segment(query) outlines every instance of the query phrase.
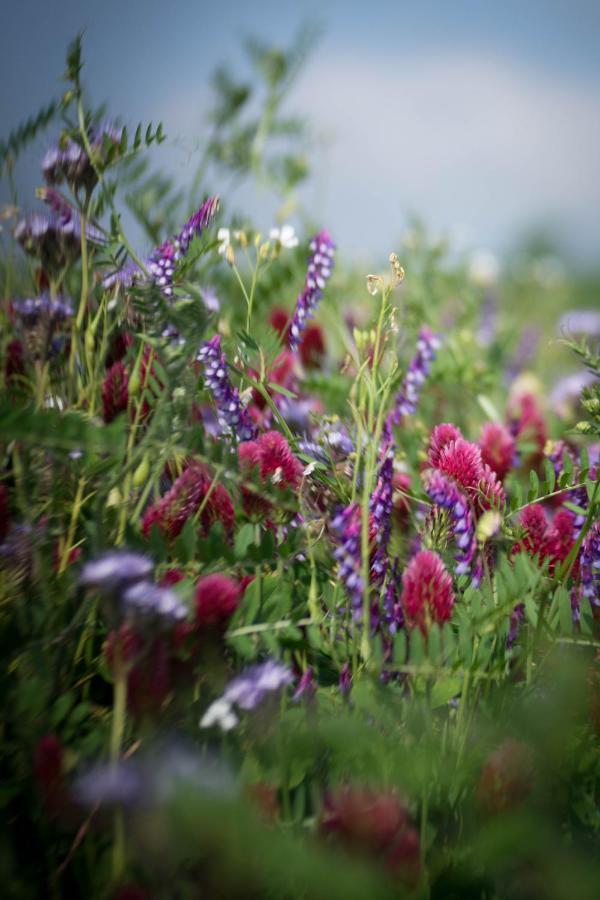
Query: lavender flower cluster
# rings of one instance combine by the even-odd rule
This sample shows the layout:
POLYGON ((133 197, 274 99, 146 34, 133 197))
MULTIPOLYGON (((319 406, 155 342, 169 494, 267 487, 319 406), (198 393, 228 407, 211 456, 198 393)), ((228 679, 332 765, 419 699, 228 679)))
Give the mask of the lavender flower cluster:
POLYGON ((416 410, 422 388, 429 374, 431 365, 441 344, 441 339, 427 327, 423 327, 420 332, 417 343, 417 350, 416 354, 409 364, 404 381, 395 401, 393 416, 393 421, 398 425, 405 416, 413 414, 416 410))
POLYGON ((304 287, 297 300, 296 306, 289 330, 289 346, 294 352, 298 349, 308 320, 313 316, 317 305, 322 296, 322 292, 332 271, 335 246, 327 230, 323 229, 311 240, 309 245, 310 253, 304 287))
POLYGON ((217 725, 224 731, 229 731, 238 724, 239 718, 235 708, 246 711, 253 710, 262 703, 268 694, 277 692, 294 681, 291 671, 285 666, 272 660, 251 666, 229 683, 223 694, 208 707, 200 722, 200 727, 205 728, 217 725))
POLYGON ((13 300, 12 307, 26 328, 34 327, 41 319, 51 324, 63 321, 73 315, 72 300, 60 294, 54 297, 46 290, 36 297, 13 300))
POLYGON ((221 347, 220 335, 216 335, 206 342, 199 351, 196 358, 203 365, 205 382, 212 394, 217 409, 218 419, 222 434, 227 435, 235 435, 239 441, 253 440, 256 435, 256 430, 246 409, 241 405, 238 388, 233 388, 229 379, 227 361, 221 347))
POLYGON ((363 597, 364 587, 361 572, 361 520, 360 507, 356 502, 341 509, 333 518, 331 522, 331 528, 338 545, 334 551, 333 555, 339 567, 339 575, 351 603, 354 621, 360 621, 362 614, 363 597))
MULTIPOLYGON (((83 187, 89 190, 94 186, 97 176, 92 162, 83 146, 71 138, 52 147, 46 153, 42 162, 42 172, 48 184, 57 185, 65 182, 74 190, 83 187)), ((105 142, 109 142, 116 146, 120 144, 122 136, 122 129, 109 122, 105 122, 90 131, 89 141, 93 156, 101 156, 105 142)))
POLYGON ((144 625, 172 625, 182 621, 187 617, 187 609, 174 591, 155 584, 150 579, 153 568, 153 562, 142 554, 121 550, 112 550, 85 564, 80 573, 79 581, 82 586, 96 590, 104 597, 110 617, 122 622, 133 622, 144 625))
POLYGON ((458 548, 458 552, 455 557, 457 563, 455 571, 457 575, 464 574, 470 571, 477 545, 473 517, 467 499, 453 483, 442 474, 433 470, 427 481, 426 490, 433 503, 442 508, 448 510, 453 522, 452 530, 458 548))

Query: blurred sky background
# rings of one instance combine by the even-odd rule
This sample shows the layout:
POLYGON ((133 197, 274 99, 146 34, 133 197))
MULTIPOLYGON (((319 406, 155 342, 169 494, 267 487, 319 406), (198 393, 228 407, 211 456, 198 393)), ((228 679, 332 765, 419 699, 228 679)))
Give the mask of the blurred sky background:
MULTIPOLYGON (((17 3, 0 0, 0 135, 4 135, 58 93, 67 44, 79 29, 86 28, 84 81, 94 102, 108 101, 109 109, 127 124, 162 120, 168 138, 156 158, 183 176, 193 171, 195 140, 203 135, 203 114, 210 102, 209 75, 220 62, 244 73, 241 39, 249 34, 287 46, 301 25, 314 20, 323 30, 285 110, 306 115, 318 141, 312 156, 313 179, 301 197, 315 221, 329 227, 345 257, 366 258, 388 254, 415 213, 435 232, 450 232, 458 247, 489 248, 499 254, 511 251, 530 228, 552 230, 573 261, 592 266, 600 249, 600 4, 597 0, 421 0, 417 3, 400 0, 304 0, 300 3, 180 0, 21 0, 17 3)), ((34 168, 50 141, 51 132, 41 137, 19 168, 18 183, 24 207, 38 179, 34 168)), ((274 208, 266 197, 244 198, 259 227, 269 228, 274 208)))

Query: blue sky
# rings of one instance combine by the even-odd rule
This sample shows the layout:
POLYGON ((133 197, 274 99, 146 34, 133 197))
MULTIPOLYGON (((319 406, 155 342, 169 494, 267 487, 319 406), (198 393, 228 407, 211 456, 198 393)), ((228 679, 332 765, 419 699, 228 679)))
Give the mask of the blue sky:
MULTIPOLYGON (((208 76, 218 63, 241 67, 240 38, 250 33, 286 45, 301 24, 312 19, 323 24, 323 33, 291 98, 288 110, 306 115, 319 142, 313 159, 314 179, 301 198, 318 221, 329 227, 344 252, 357 256, 384 255, 396 244, 412 214, 419 214, 435 232, 449 232, 459 246, 486 247, 502 253, 531 225, 554 228, 577 257, 593 262, 600 248, 600 53, 600 4, 591 0, 506 0, 501 4, 486 0, 422 0, 418 3, 339 0, 315 2, 228 2, 219 4, 178 0, 169 4, 152 0, 70 0, 26 0, 4 7, 0 32, 0 131, 4 134, 53 96, 63 68, 66 43, 85 26, 85 78, 95 101, 107 100, 111 110, 126 122, 162 119, 169 139, 162 152, 165 165, 186 171, 192 161, 185 147, 202 134, 202 111, 208 103, 208 76)), ((23 187, 34 184, 34 166, 49 142, 44 136, 25 159, 19 179, 23 187)), ((265 196, 249 196, 247 202, 259 225, 270 226, 274 208, 265 196)))

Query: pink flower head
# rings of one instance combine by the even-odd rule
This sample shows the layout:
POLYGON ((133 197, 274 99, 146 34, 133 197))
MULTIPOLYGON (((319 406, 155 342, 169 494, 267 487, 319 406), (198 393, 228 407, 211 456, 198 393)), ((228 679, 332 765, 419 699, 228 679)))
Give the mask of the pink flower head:
POLYGON ((445 444, 441 449, 436 467, 439 471, 454 479, 461 487, 471 491, 475 490, 478 486, 483 474, 483 466, 481 452, 477 445, 462 438, 458 438, 445 444))
POLYGON ((257 468, 262 482, 269 480, 281 488, 287 487, 298 489, 303 471, 302 465, 292 452, 286 439, 279 432, 269 431, 259 436, 256 440, 244 442, 239 445, 238 452, 240 463, 244 468, 257 468))
POLYGON ((224 575, 217 573, 202 577, 197 584, 195 598, 195 623, 197 628, 216 627, 223 630, 227 623, 238 607, 241 596, 240 586, 238 582, 224 575))
POLYGON ((109 423, 115 419, 117 415, 126 410, 128 405, 128 375, 124 365, 121 361, 116 361, 108 370, 102 384, 103 417, 105 422, 109 423))
POLYGON ((500 423, 490 422, 483 426, 479 443, 483 462, 487 464, 496 474, 500 482, 504 479, 512 467, 515 454, 515 441, 507 428, 500 423))
POLYGON ((418 625, 425 633, 429 622, 443 623, 451 618, 454 602, 454 596, 452 580, 441 559, 435 552, 426 550, 416 553, 403 573, 401 602, 408 622, 413 625, 418 625))
POLYGON ((442 423, 433 428, 430 438, 428 452, 428 458, 429 462, 432 467, 437 467, 441 452, 445 446, 451 442, 463 437, 459 428, 451 423, 442 423))
POLYGON ((179 535, 188 519, 193 517, 207 498, 200 516, 200 526, 202 534, 207 534, 214 523, 218 521, 222 523, 226 534, 230 535, 233 530, 235 513, 231 499, 226 489, 218 484, 211 487, 212 481, 205 467, 192 461, 175 481, 170 490, 156 503, 147 510, 142 521, 142 533, 147 537, 152 527, 156 525, 166 539, 172 540, 179 535))

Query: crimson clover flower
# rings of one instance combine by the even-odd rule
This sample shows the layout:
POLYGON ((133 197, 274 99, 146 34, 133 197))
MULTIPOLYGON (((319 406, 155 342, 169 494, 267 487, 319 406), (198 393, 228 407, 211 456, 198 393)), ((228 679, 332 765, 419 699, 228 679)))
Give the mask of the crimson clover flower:
POLYGON ((327 280, 331 276, 335 246, 327 230, 323 229, 313 237, 309 244, 310 253, 304 287, 297 299, 296 306, 289 328, 289 347, 294 351, 299 349, 308 320, 313 316, 327 280))
POLYGON ((408 623, 417 626, 426 634, 430 622, 443 623, 451 619, 454 603, 454 595, 451 577, 447 571, 440 557, 433 551, 426 550, 416 553, 403 573, 401 601, 408 623))

